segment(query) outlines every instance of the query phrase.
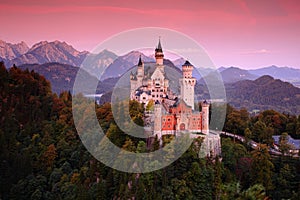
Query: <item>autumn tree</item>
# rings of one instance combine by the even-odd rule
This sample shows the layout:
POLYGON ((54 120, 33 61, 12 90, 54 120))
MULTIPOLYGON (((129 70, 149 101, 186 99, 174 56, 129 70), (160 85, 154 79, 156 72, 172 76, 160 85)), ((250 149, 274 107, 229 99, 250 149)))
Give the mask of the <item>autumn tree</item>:
POLYGON ((41 161, 43 166, 44 164, 44 166, 47 171, 51 171, 53 167, 55 159, 56 159, 58 155, 56 149, 55 145, 54 144, 51 144, 47 147, 46 151, 42 154, 41 161))
POLYGON ((154 111, 154 100, 151 99, 146 106, 146 111, 154 111))

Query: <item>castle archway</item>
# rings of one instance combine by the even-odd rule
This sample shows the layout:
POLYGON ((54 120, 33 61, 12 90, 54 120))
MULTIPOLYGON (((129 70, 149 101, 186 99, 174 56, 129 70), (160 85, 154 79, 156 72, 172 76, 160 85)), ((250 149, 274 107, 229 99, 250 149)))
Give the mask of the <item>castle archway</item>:
POLYGON ((180 125, 180 130, 185 130, 185 125, 186 124, 182 123, 180 125))

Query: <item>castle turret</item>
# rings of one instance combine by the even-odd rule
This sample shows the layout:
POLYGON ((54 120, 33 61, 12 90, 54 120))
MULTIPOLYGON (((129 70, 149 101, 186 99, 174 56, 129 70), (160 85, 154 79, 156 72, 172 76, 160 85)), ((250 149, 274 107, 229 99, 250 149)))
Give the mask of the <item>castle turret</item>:
POLYGON ((144 63, 142 62, 141 55, 140 55, 138 63, 138 67, 137 71, 138 73, 138 78, 140 76, 144 76, 144 63))
POLYGON ((155 52, 156 64, 160 66, 163 66, 163 60, 164 56, 160 40, 159 38, 159 42, 157 48, 156 47, 155 52))
POLYGON ((143 64, 142 60, 141 56, 140 56, 137 69, 136 78, 136 88, 138 88, 142 86, 143 85, 144 73, 144 62, 143 64))
POLYGON ((144 76, 144 63, 142 62, 141 55, 139 58, 137 70, 137 83, 138 87, 142 86, 144 84, 142 83, 144 76))
POLYGON ((192 78, 192 73, 194 68, 193 65, 191 65, 189 61, 186 61, 182 66, 182 70, 183 76, 180 80, 181 96, 182 100, 189 106, 191 106, 194 111, 194 89, 196 82, 196 80, 193 76, 192 78))
POLYGON ((205 100, 202 104, 202 133, 207 134, 209 133, 209 103, 205 100))

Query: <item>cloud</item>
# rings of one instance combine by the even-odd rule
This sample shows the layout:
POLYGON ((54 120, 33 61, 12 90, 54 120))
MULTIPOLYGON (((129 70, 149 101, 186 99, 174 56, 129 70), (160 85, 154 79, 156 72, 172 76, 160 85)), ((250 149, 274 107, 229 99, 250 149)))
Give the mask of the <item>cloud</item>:
POLYGON ((257 50, 251 50, 247 51, 239 52, 239 54, 244 55, 253 55, 262 54, 266 54, 273 53, 269 50, 265 49, 261 49, 257 50))
POLYGON ((183 48, 179 49, 170 49, 173 51, 179 53, 197 53, 201 52, 201 50, 197 48, 183 48))

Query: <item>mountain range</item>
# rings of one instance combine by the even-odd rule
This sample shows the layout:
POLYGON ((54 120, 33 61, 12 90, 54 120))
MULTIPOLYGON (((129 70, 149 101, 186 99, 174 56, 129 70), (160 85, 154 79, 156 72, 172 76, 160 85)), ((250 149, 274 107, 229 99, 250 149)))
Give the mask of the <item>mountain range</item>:
POLYGON ((42 41, 34 45, 30 48, 23 42, 16 44, 11 44, 0 40, 0 59, 4 62, 6 67, 10 68, 14 65, 19 66, 25 64, 36 64, 41 65, 47 63, 59 63, 68 65, 73 66, 81 66, 82 62, 86 66, 83 66, 88 72, 97 77, 99 76, 100 72, 113 62, 118 56, 115 54, 107 50, 104 50, 97 54, 90 53, 87 51, 79 51, 74 48, 70 45, 65 42, 56 41, 50 42, 46 41, 42 41))
POLYGON ((20 55, 13 59, 9 60, 8 65, 8 66, 12 66, 12 64, 14 64, 18 66, 24 64, 42 64, 50 62, 55 62, 76 66, 80 66, 80 65, 85 58, 88 53, 88 52, 84 51, 82 52, 78 51, 71 46, 64 42, 56 41, 50 42, 44 41, 42 41, 34 45, 26 52, 24 54, 20 55))
POLYGON ((280 67, 273 65, 268 67, 252 70, 248 70, 249 72, 250 73, 258 76, 269 75, 277 79, 279 79, 293 83, 296 83, 300 81, 300 70, 298 69, 287 67, 280 67))
MULTIPOLYGON (((95 81, 100 80, 97 90, 98 93, 110 93, 114 85, 119 79, 120 76, 131 69, 136 66, 140 55, 144 62, 154 62, 154 58, 143 54, 137 51, 130 52, 125 55, 119 56, 108 50, 104 50, 96 54, 93 54, 86 51, 78 51, 70 45, 64 42, 56 41, 51 42, 43 41, 36 44, 29 48, 24 41, 17 44, 8 43, 0 40, 0 61, 2 60, 8 68, 15 64, 23 69, 33 70, 45 76, 51 82, 53 91, 57 93, 67 90, 72 91, 75 78, 80 66, 86 71, 83 76, 87 79, 95 81)), ((293 113, 300 113, 299 105, 300 99, 300 89, 293 86, 300 86, 300 69, 284 67, 271 66, 253 70, 246 70, 235 67, 221 67, 216 70, 208 68, 201 68, 201 75, 198 73, 193 74, 198 80, 198 87, 206 88, 200 85, 206 84, 203 78, 215 78, 213 75, 215 71, 219 72, 225 85, 228 102, 236 107, 245 107, 251 110, 257 109, 261 110, 270 108, 293 113)), ((185 60, 181 58, 173 61, 165 60, 164 63, 175 68, 180 69, 182 64, 185 60)), ((202 89, 203 97, 207 96, 207 91, 202 89)))
POLYGON ((242 80, 254 80, 259 77, 261 76, 268 75, 281 80, 289 82, 297 86, 299 85, 300 81, 300 69, 298 69, 287 67, 282 67, 274 66, 275 65, 267 67, 256 69, 247 70, 234 67, 228 67, 230 68, 221 67, 217 69, 221 75, 225 83, 229 83, 236 82, 242 80))
MULTIPOLYGON (((144 62, 153 62, 154 58, 150 56, 147 56, 140 52, 136 51, 129 52, 128 54, 119 56, 108 50, 104 50, 96 54, 91 53, 87 51, 79 51, 65 42, 57 41, 47 42, 49 41, 42 41, 35 44, 30 48, 28 46, 24 41, 17 44, 13 44, 0 40, 0 61, 2 60, 8 68, 14 64, 18 66, 25 64, 43 64, 53 62, 75 66, 80 66, 83 64, 84 69, 99 79, 101 75, 101 80, 105 80, 105 79, 119 76, 128 70, 133 66, 137 64, 139 56, 141 56, 144 62)), ((221 67, 217 69, 220 73, 225 83, 230 83, 242 80, 253 80, 264 75, 269 75, 275 78, 290 82, 296 85, 300 84, 300 69, 285 67, 278 67, 273 65, 268 67, 257 69, 246 70, 235 67, 221 67)), ((201 67, 201 75, 196 73, 192 74, 198 79, 203 78, 202 76, 207 76, 215 70, 213 69, 201 67)), ((185 60, 182 58, 180 58, 171 62, 180 69, 185 60)))

